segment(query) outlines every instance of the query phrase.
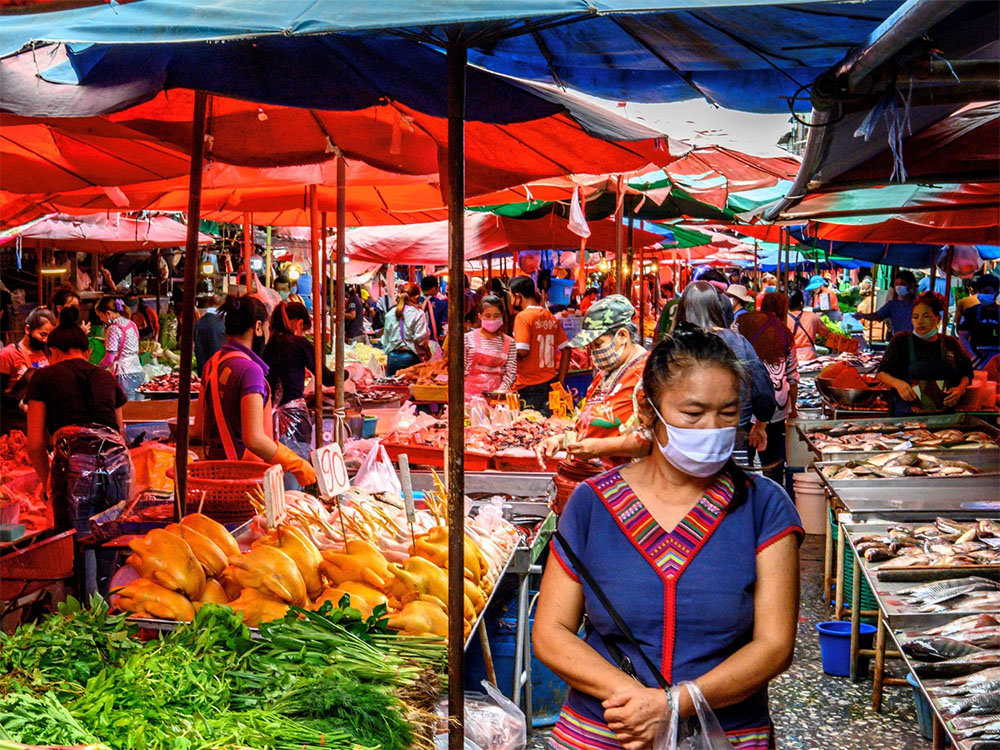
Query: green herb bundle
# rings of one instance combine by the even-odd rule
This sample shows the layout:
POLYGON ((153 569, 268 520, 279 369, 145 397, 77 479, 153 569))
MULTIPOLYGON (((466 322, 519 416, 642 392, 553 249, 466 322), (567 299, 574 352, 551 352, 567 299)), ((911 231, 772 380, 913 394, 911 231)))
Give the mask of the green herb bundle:
POLYGON ((121 616, 110 615, 104 601, 96 598, 88 609, 71 600, 57 613, 0 640, 0 740, 36 744, 79 744, 103 742, 113 750, 194 750, 216 748, 365 750, 400 750, 422 744, 433 718, 429 710, 441 687, 438 675, 446 653, 442 640, 402 636, 387 630, 381 611, 365 622, 355 610, 325 606, 317 613, 293 607, 285 618, 262 625, 256 637, 230 608, 205 604, 193 621, 144 644, 135 639, 135 629, 121 616))

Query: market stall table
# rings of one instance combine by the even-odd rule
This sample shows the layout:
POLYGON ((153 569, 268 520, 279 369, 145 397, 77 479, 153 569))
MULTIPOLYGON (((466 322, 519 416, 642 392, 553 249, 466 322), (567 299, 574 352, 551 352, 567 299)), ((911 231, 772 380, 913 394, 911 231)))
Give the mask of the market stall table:
MULTIPOLYGON (((919 583, 950 577, 981 576, 1000 581, 1000 564, 969 566, 941 566, 934 568, 880 570, 874 567, 858 549, 859 538, 888 533, 897 523, 855 523, 849 514, 840 514, 839 519, 841 538, 846 537, 854 558, 851 612, 851 648, 850 673, 853 680, 858 679, 858 664, 860 656, 873 656, 875 660, 873 674, 873 710, 880 712, 884 685, 905 686, 905 680, 885 677, 885 658, 902 658, 899 652, 886 650, 886 632, 900 624, 900 618, 923 613, 900 598, 899 592, 919 583), (860 621, 862 616, 872 616, 878 618, 874 649, 860 649, 860 621), (862 576, 877 600, 877 610, 867 612, 861 610, 861 586, 862 576)), ((962 611, 960 603, 952 612, 959 615, 984 613, 989 610, 962 611)), ((981 513, 968 518, 984 518, 981 513)))

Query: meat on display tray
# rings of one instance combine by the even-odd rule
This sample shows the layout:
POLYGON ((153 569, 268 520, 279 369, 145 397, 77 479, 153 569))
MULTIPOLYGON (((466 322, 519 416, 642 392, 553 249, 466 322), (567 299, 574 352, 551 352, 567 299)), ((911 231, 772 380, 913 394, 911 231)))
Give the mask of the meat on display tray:
MULTIPOLYGON (((921 675, 917 666, 928 663, 917 660, 903 648, 920 631, 941 626, 958 619, 964 615, 953 613, 946 613, 938 616, 917 616, 900 619, 897 626, 890 629, 890 635, 905 664, 906 668, 916 681, 918 688, 923 694, 933 712, 935 720, 944 730, 951 745, 959 750, 972 750, 976 745, 977 737, 960 738, 961 732, 954 722, 955 716, 951 715, 956 703, 947 704, 941 701, 949 699, 939 694, 938 690, 943 687, 947 689, 949 678, 928 678, 921 675)), ((987 719, 992 716, 994 721, 999 717, 995 714, 990 714, 982 718, 987 719)))
MULTIPOLYGON (((445 464, 445 447, 439 447, 427 446, 382 442, 391 461, 397 461, 400 455, 406 454, 411 465, 416 466, 443 469, 445 464)), ((484 471, 489 468, 491 457, 487 454, 466 450, 464 454, 464 466, 467 471, 484 471)))
POLYGON ((908 580, 884 580, 880 577, 878 565, 868 561, 858 550, 858 538, 870 535, 886 535, 890 529, 901 524, 872 522, 859 524, 853 523, 842 524, 847 541, 860 564, 860 570, 892 629, 907 618, 919 615, 943 614, 968 615, 995 611, 1000 612, 1000 600, 994 610, 963 610, 960 603, 954 608, 939 612, 925 612, 920 610, 926 605, 918 604, 903 596, 901 592, 924 583, 945 578, 956 578, 972 576, 988 577, 992 580, 1000 580, 1000 564, 968 566, 945 566, 902 568, 897 571, 907 573, 908 580))
POLYGON ((997 480, 993 477, 949 477, 946 493, 941 490, 941 483, 916 482, 906 485, 898 479, 877 479, 827 484, 844 508, 858 520, 865 518, 875 519, 898 515, 904 521, 932 521, 941 515, 960 520, 967 520, 977 517, 991 518, 1000 515, 1000 500, 997 495, 997 480))
MULTIPOLYGON (((922 423, 930 431, 954 428, 963 432, 980 431, 987 433, 996 441, 1000 435, 1000 430, 977 417, 960 414, 941 414, 911 417, 879 417, 851 419, 850 423, 864 427, 882 425, 888 425, 902 430, 904 423, 922 423)), ((842 426, 838 421, 823 419, 821 420, 800 420, 795 422, 796 429, 811 452, 823 461, 842 461, 879 453, 886 453, 885 448, 874 451, 838 451, 832 450, 822 451, 809 436, 817 432, 827 432, 842 426)), ((936 451, 932 448, 913 448, 908 450, 935 455, 942 453, 949 454, 948 450, 936 451)), ((952 451, 949 455, 963 457, 971 453, 967 451, 952 451)))

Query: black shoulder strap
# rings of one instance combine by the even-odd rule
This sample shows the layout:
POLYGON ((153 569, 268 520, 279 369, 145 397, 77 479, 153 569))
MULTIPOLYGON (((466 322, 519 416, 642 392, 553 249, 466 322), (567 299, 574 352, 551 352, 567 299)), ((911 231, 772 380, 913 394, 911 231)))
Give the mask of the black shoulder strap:
MULTIPOLYGON (((638 652, 654 676, 660 688, 666 690, 671 686, 659 669, 647 655, 628 626, 608 599, 591 574, 557 529, 554 535, 569 558, 574 568, 583 578, 595 593, 614 623, 618 630, 638 652)), ((611 644, 605 640, 605 645, 610 648, 611 644)), ((604 635, 600 634, 603 640, 604 635)))

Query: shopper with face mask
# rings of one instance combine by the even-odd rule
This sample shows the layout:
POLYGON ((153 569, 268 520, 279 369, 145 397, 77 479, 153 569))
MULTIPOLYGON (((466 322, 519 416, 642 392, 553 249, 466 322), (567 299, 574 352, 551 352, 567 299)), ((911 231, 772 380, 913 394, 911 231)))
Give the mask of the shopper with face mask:
POLYGON ((634 340, 632 321, 635 310, 623 295, 612 295, 594 303, 585 316, 581 332, 567 344, 568 348, 586 348, 590 351, 595 370, 595 376, 587 392, 585 405, 578 418, 573 432, 552 437, 537 445, 536 452, 541 459, 550 458, 563 449, 572 457, 584 460, 599 458, 606 468, 622 464, 633 458, 648 455, 651 444, 640 424, 637 406, 643 399, 641 386, 642 372, 649 353, 634 340))
POLYGON ((26 317, 23 338, 0 349, 0 433, 7 434, 13 430, 26 431, 27 404, 24 400, 30 380, 35 371, 48 365, 46 350, 48 336, 58 322, 56 316, 47 308, 36 308, 26 317))
POLYGON ((917 284, 915 277, 911 271, 903 269, 895 274, 893 282, 893 298, 889 299, 873 314, 856 313, 855 317, 861 320, 874 320, 883 321, 888 320, 893 335, 914 330, 911 316, 917 284))
MULTIPOLYGON (((695 681, 733 745, 754 750, 775 746, 766 685, 791 664, 799 604, 798 545, 803 533, 797 512, 783 489, 765 477, 749 477, 731 460, 739 417, 742 367, 725 341, 710 332, 684 327, 654 347, 644 368, 643 385, 655 447, 647 458, 587 480, 576 489, 562 513, 542 582, 533 631, 534 654, 572 687, 550 741, 554 748, 651 748, 658 726, 673 710, 661 685, 695 681), (584 615, 588 625, 580 636, 584 615)), ((696 713, 687 690, 680 689, 675 711, 684 719, 696 713)))
POLYGON ((141 400, 145 397, 136 390, 146 379, 139 356, 140 333, 136 325, 130 318, 131 312, 120 297, 103 297, 96 306, 96 312, 105 328, 105 354, 99 365, 110 370, 116 378, 129 400, 141 400))
POLYGON ((951 410, 961 398, 973 378, 972 363, 957 339, 939 332, 943 307, 940 297, 929 291, 917 298, 911 311, 913 331, 896 335, 891 341, 879 366, 878 381, 893 389, 889 412, 893 416, 906 416, 919 412, 951 410))
POLYGON ((511 280, 509 289, 512 310, 516 312, 513 327, 513 337, 517 346, 518 373, 514 388, 519 392, 519 398, 530 407, 548 415, 549 394, 553 383, 563 380, 568 369, 570 351, 564 347, 566 335, 559 321, 539 300, 535 285, 530 277, 520 276, 511 280))
POLYGON ((227 341, 206 365, 202 393, 197 403, 195 431, 202 434, 207 458, 211 460, 245 460, 280 465, 304 487, 317 481, 311 465, 288 448, 274 441, 271 390, 267 381, 268 368, 260 356, 264 348, 267 324, 267 310, 262 301, 249 295, 229 297, 221 309, 225 321, 227 341))
POLYGON ((505 334, 504 306, 501 299, 493 295, 482 298, 478 315, 480 325, 464 334, 464 360, 467 392, 473 395, 488 391, 509 391, 513 385, 517 375, 517 364, 516 345, 512 337, 505 334))
POLYGON ((984 274, 976 279, 975 286, 978 304, 969 307, 963 312, 957 327, 959 337, 965 349, 973 359, 977 369, 983 369, 990 360, 997 355, 1000 344, 1000 307, 997 302, 997 295, 1000 288, 1000 279, 991 274, 984 274))

